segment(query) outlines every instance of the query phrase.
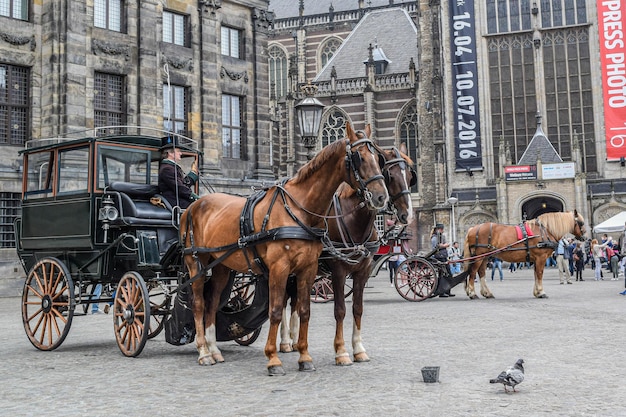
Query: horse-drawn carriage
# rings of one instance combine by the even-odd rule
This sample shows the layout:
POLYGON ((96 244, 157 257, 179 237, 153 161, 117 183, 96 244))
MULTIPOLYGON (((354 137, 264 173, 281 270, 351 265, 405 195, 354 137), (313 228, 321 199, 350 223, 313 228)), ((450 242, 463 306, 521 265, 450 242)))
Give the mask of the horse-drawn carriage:
MULTIPOLYGON (((124 355, 133 356, 140 354, 147 340, 161 332, 170 313, 173 296, 186 276, 178 240, 179 207, 171 207, 167 200, 159 196, 157 181, 162 137, 171 133, 142 128, 118 128, 123 134, 101 135, 105 131, 95 130, 91 136, 74 139, 52 139, 31 141, 26 149, 20 152, 23 158, 22 214, 15 221, 17 252, 27 275, 22 296, 22 317, 25 330, 30 342, 39 350, 53 350, 62 344, 68 333, 75 315, 85 315, 91 303, 106 303, 112 307, 117 344, 124 355)), ((230 327, 218 329, 218 339, 223 340, 238 340, 245 345, 258 335, 260 325, 257 319, 252 328, 244 324, 231 325, 240 319, 237 315, 254 305, 255 281, 233 275, 229 286, 234 292, 221 303, 221 311, 230 327)), ((194 162, 199 163, 200 154, 194 141, 183 136, 175 135, 182 151, 182 164, 188 167, 194 162)))

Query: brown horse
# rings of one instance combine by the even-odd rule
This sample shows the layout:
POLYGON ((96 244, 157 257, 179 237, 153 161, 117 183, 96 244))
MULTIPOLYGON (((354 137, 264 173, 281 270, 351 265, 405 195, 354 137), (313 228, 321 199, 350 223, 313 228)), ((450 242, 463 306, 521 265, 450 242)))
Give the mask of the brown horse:
MULTIPOLYGON (((336 365, 351 365, 352 361, 345 347, 343 325, 346 312, 344 286, 348 276, 352 276, 353 300, 352 304, 353 320, 352 345, 354 360, 358 362, 370 361, 361 340, 361 320, 363 312, 363 292, 373 266, 373 258, 379 246, 379 238, 375 225, 376 211, 368 207, 364 207, 357 192, 344 183, 338 189, 328 216, 337 220, 329 222, 328 233, 334 247, 323 252, 320 266, 331 272, 334 295, 334 305, 336 324, 336 332, 334 340, 335 358, 336 365)), ((416 174, 411 167, 412 163, 408 156, 394 149, 381 151, 385 159, 383 172, 390 197, 390 208, 400 224, 406 225, 411 221, 413 214, 409 188, 416 183, 416 174)), ((294 305, 295 297, 291 295, 291 321, 287 324, 287 314, 283 315, 280 350, 284 352, 292 351, 291 341, 296 339, 298 318, 297 311, 294 305)))
POLYGON ((265 352, 269 361, 267 367, 270 375, 285 374, 277 354, 276 339, 281 319, 288 276, 293 275, 297 279, 298 307, 301 320, 298 344, 300 370, 315 370, 308 350, 308 323, 310 312, 310 293, 317 269, 317 261, 322 250, 321 236, 324 231, 317 228, 323 225, 323 215, 330 204, 335 190, 344 181, 360 191, 375 209, 383 208, 389 199, 381 171, 379 156, 369 139, 359 139, 349 124, 346 138, 335 142, 324 148, 291 179, 284 184, 271 187, 258 201, 221 193, 210 194, 193 203, 181 217, 181 241, 185 245, 184 260, 192 280, 193 308, 199 364, 204 365, 224 361, 216 343, 215 318, 222 291, 227 284, 231 270, 266 275, 269 286, 269 314, 270 326, 265 352), (209 268, 212 272, 207 280, 201 279, 209 268), (204 285, 209 285, 206 301, 203 295, 204 285), (247 224, 252 233, 245 232, 247 224))
POLYGON ((562 212, 546 213, 519 226, 506 225, 494 223, 483 223, 470 228, 466 237, 464 250, 465 264, 465 270, 469 272, 465 286, 466 292, 470 299, 478 298, 474 288, 474 278, 478 272, 480 279, 481 294, 486 298, 494 298, 486 283, 485 273, 489 255, 484 255, 491 253, 504 261, 513 262, 534 262, 535 283, 533 293, 536 298, 547 298, 542 285, 543 273, 547 258, 551 255, 559 241, 565 234, 572 234, 578 239, 582 240, 585 234, 584 220, 575 209, 573 212, 562 212))

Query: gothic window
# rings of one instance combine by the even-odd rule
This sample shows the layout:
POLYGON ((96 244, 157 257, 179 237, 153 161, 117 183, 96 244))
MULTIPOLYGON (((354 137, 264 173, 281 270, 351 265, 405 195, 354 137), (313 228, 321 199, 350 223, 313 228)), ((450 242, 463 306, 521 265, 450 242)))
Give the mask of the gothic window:
POLYGON ((29 95, 30 87, 30 72, 29 68, 0 64, 0 144, 15 145, 22 145, 29 139, 30 125, 30 99, 29 95))
POLYGON ((221 31, 221 54, 227 56, 233 57, 234 58, 243 59, 243 49, 242 45, 243 41, 242 31, 240 30, 224 26, 222 26, 221 31))
POLYGON ((94 26, 97 27, 107 29, 112 31, 121 32, 125 30, 124 24, 123 5, 123 0, 94 0, 94 26))
POLYGON ((320 51, 320 57, 319 61, 321 66, 317 69, 319 71, 326 66, 326 65, 334 55, 335 55, 341 44, 341 40, 336 38, 330 38, 321 44, 319 51, 320 51))
POLYGON ((268 48, 269 64, 269 72, 271 92, 274 98, 278 99, 287 95, 288 77, 288 61, 285 53, 278 45, 273 45, 268 48))
POLYGON ((534 50, 531 33, 507 36, 488 38, 490 96, 491 104, 491 124, 494 153, 493 159, 495 172, 499 172, 499 162, 498 158, 500 138, 503 138, 511 152, 513 163, 520 159, 536 129, 536 123, 537 99, 535 90, 534 57, 534 50))
POLYGON ((184 86, 164 84, 163 89, 163 107, 164 129, 181 135, 187 135, 187 102, 188 104, 187 90, 184 86))
POLYGON ((189 46, 189 40, 187 27, 188 25, 188 16, 168 11, 163 11, 163 42, 170 43, 182 46, 189 46))
POLYGON ((243 122, 242 118, 243 104, 243 98, 238 96, 223 94, 222 97, 222 140, 223 154, 224 158, 242 159, 243 122))
POLYGON ((572 153, 571 144, 575 129, 581 143, 580 148, 583 153, 583 171, 588 172, 596 172, 597 168, 594 133, 593 94, 592 90, 591 61, 589 50, 589 39, 587 27, 564 29, 545 32, 542 39, 543 55, 543 66, 545 77, 545 101, 547 124, 544 129, 546 134, 560 155, 565 160, 571 160, 572 153))
MULTIPOLYGON (((126 119, 124 77, 119 75, 96 72, 94 76, 94 127, 108 127, 125 125, 126 119)), ((108 129, 107 131, 103 130, 98 133, 103 135, 108 134, 118 133, 116 129, 108 129)))
POLYGON ((486 0, 487 18, 487 29, 490 34, 529 30, 531 29, 531 0, 486 0))
MULTIPOLYGON (((416 165, 419 157, 418 130, 418 122, 416 101, 412 100, 403 110, 399 117, 399 141, 398 145, 406 144, 407 153, 416 165)), ((417 183, 412 190, 414 192, 418 192, 417 183)))
POLYGON ((324 147, 331 143, 346 137, 346 121, 349 121, 348 117, 341 109, 334 107, 327 112, 322 121, 321 146, 324 147))
POLYGON ((29 0, 0 0, 0 16, 3 16, 21 20, 28 20, 28 16, 29 10, 28 6, 29 4, 29 0))

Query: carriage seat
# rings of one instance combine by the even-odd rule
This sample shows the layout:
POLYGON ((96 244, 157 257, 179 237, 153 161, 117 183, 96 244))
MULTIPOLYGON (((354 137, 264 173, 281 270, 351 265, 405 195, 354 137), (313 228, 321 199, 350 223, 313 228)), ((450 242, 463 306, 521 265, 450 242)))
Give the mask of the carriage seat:
POLYGON ((159 190, 157 185, 147 184, 140 184, 125 182, 112 182, 106 189, 107 192, 113 192, 116 196, 116 205, 120 212, 120 221, 126 224, 134 225, 172 226, 172 207, 166 199, 158 194, 159 190), (149 201, 153 197, 160 197, 161 202, 166 206, 165 208, 154 205, 149 201))

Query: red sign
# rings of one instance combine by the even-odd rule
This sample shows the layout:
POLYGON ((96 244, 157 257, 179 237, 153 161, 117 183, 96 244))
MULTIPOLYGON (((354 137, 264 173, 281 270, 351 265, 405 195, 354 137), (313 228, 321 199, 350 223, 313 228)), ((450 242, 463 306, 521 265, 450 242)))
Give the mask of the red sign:
POLYGON ((604 106, 607 159, 614 160, 626 155, 626 2, 622 0, 601 0, 597 2, 598 12, 598 21, 602 74, 604 106))

